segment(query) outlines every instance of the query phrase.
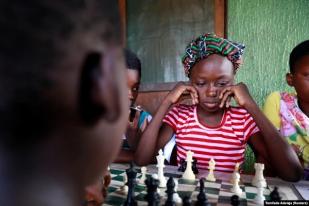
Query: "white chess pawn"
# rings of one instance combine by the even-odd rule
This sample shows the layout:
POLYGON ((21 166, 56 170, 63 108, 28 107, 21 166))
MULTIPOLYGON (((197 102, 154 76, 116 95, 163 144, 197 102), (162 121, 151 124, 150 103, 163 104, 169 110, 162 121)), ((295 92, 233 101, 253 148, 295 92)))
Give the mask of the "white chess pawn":
POLYGON ((174 186, 174 191, 175 193, 173 195, 173 199, 177 206, 178 205, 182 205, 182 200, 177 192, 178 186, 178 180, 176 179, 174 179, 175 187, 174 186))
POLYGON ((209 162, 209 168, 208 166, 209 172, 209 173, 207 177, 206 176, 206 180, 214 182, 216 181, 216 179, 214 175, 215 164, 216 164, 213 158, 211 158, 209 162))
MULTIPOLYGON (((159 180, 158 177, 158 175, 156 174, 152 174, 152 178, 158 180, 159 180)), ((160 188, 158 186, 157 191, 157 193, 161 195, 160 196, 162 195, 161 192, 160 188)))
POLYGON ((158 173, 158 179, 160 183, 159 182, 159 187, 163 188, 166 187, 166 182, 167 184, 166 178, 164 176, 163 168, 165 167, 164 163, 165 157, 164 157, 162 149, 159 150, 159 155, 156 156, 157 161, 158 173))
POLYGON ((235 193, 236 195, 241 196, 243 191, 242 190, 239 185, 240 178, 240 174, 238 173, 235 174, 235 179, 233 185, 232 189, 231 187, 231 192, 235 193))
POLYGON ((258 205, 264 205, 264 202, 265 198, 263 194, 264 192, 264 188, 262 184, 262 182, 258 182, 257 185, 257 194, 253 201, 258 205))
POLYGON ((126 195, 128 192, 128 186, 126 185, 127 181, 127 176, 126 173, 123 177, 123 184, 120 188, 122 193, 126 195))
POLYGON ((146 179, 146 175, 147 169, 146 167, 141 167, 141 173, 142 175, 140 179, 139 180, 139 184, 144 184, 146 179))
POLYGON ((252 180, 252 185, 258 187, 259 183, 261 186, 261 187, 265 187, 267 186, 266 181, 263 175, 264 165, 265 164, 259 163, 255 163, 254 165, 255 171, 255 175, 252 180))
POLYGON ((238 173, 239 175, 239 168, 240 164, 237 162, 235 166, 233 174, 232 174, 230 182, 231 182, 233 185, 236 178, 236 174, 238 173))
POLYGON ((192 170, 193 155, 194 153, 190 151, 187 151, 186 155, 187 153, 186 161, 187 163, 185 172, 183 174, 182 178, 184 179, 191 180, 195 180, 195 175, 192 170))

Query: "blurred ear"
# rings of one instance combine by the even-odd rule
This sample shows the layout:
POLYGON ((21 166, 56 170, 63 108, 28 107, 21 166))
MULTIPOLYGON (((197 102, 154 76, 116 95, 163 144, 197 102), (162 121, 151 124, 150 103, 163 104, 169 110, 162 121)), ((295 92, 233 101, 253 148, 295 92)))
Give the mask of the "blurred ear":
POLYGON ((286 76, 286 81, 289 86, 293 87, 294 86, 293 83, 293 74, 289 73, 287 73, 286 76))
POLYGON ((94 123, 100 119, 104 118, 108 121, 116 121, 120 115, 119 94, 116 83, 111 76, 111 72, 114 65, 110 62, 113 62, 112 56, 94 52, 95 53, 89 53, 85 58, 82 70, 81 77, 79 95, 80 110, 82 118, 86 123, 90 124, 94 123))

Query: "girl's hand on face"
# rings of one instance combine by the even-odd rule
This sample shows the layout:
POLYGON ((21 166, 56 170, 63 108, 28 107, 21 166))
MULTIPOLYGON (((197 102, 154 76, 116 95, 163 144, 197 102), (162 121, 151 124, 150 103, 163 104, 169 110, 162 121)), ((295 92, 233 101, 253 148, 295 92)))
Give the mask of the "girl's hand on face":
POLYGON ((244 83, 238 83, 238 84, 230 86, 227 87, 222 90, 219 97, 221 100, 220 108, 221 107, 229 107, 230 105, 230 101, 232 97, 235 99, 238 105, 245 108, 250 105, 250 104, 255 103, 250 94, 247 87, 244 83))
POLYGON ((136 149, 135 148, 138 142, 139 138, 139 133, 140 131, 138 125, 139 120, 141 112, 141 110, 132 108, 130 108, 130 113, 128 121, 126 133, 125 134, 129 145, 132 149, 136 149))
POLYGON ((197 104, 198 102, 198 94, 195 88, 192 86, 183 82, 178 82, 180 83, 177 83, 173 90, 169 92, 170 93, 166 96, 165 100, 172 104, 174 104, 186 99, 191 99, 193 105, 197 104))
POLYGON ((137 130, 138 128, 138 124, 141 112, 141 108, 140 110, 139 107, 134 108, 132 107, 131 106, 130 111, 128 122, 128 128, 126 129, 133 130, 137 130))

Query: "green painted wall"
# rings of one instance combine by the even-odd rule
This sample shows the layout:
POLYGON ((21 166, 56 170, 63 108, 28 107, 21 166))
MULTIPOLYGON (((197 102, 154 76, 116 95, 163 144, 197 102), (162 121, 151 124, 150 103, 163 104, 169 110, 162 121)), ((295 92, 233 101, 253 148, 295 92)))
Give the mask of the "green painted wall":
POLYGON ((289 54, 293 47, 302 41, 309 38, 309 0, 228 0, 228 38, 237 41, 243 42, 247 46, 244 57, 244 64, 239 71, 238 76, 238 81, 243 81, 248 85, 252 95, 257 101, 261 107, 266 95, 270 92, 276 90, 285 90, 289 89, 285 82, 285 75, 288 70, 288 64, 289 54))

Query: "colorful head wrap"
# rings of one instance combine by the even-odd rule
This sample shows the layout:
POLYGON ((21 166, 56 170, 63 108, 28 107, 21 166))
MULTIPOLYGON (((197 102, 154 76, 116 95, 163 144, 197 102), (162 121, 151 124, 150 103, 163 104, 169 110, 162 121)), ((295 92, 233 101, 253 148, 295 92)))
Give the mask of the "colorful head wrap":
POLYGON ((238 43, 222 38, 218 37, 213 34, 205 34, 200 36, 196 39, 191 42, 186 48, 185 53, 182 59, 182 62, 184 66, 185 73, 189 78, 190 71, 197 62, 204 59, 213 54, 219 54, 227 57, 233 64, 235 72, 239 67, 242 61, 241 57, 244 51, 245 47, 243 44, 238 43))

